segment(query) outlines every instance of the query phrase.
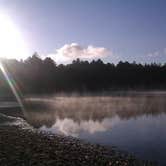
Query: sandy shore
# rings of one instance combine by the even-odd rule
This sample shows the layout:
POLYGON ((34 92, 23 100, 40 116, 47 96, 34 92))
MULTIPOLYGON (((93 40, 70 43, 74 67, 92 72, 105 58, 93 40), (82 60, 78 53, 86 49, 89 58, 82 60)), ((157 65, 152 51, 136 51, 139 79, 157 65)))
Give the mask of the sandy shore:
POLYGON ((53 136, 26 129, 24 130, 17 126, 0 126, 0 165, 5 166, 82 166, 141 166, 153 166, 154 164, 148 161, 141 161, 130 155, 121 153, 113 148, 108 148, 98 145, 94 145, 75 139, 71 137, 66 137, 59 135, 55 135, 53 136))

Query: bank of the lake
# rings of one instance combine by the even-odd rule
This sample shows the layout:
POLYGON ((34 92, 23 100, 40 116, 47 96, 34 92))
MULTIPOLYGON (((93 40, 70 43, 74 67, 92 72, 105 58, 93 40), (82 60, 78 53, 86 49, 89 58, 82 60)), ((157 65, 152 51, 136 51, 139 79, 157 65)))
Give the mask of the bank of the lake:
POLYGON ((3 125, 0 128, 0 165, 5 166, 15 166, 13 165, 22 166, 56 166, 68 166, 66 165, 73 166, 77 166, 81 165, 88 166, 119 166, 152 166, 156 164, 147 161, 141 161, 130 155, 126 153, 119 152, 116 148, 108 148, 103 146, 92 144, 87 143, 71 137, 67 137, 60 135, 50 135, 39 132, 21 128, 17 126, 3 125))

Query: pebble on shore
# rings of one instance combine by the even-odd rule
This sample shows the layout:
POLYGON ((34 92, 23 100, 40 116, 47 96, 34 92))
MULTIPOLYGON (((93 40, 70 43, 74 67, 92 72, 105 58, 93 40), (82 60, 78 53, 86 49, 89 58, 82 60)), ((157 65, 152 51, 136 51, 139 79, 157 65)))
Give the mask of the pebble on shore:
POLYGON ((121 153, 113 148, 107 148, 100 145, 90 144, 71 137, 67 137, 59 135, 54 135, 50 136, 43 133, 33 131, 28 129, 24 130, 17 126, 0 126, 0 166, 43 166, 103 166, 154 166, 154 163, 147 161, 142 161, 137 159, 133 156, 128 154, 121 153))

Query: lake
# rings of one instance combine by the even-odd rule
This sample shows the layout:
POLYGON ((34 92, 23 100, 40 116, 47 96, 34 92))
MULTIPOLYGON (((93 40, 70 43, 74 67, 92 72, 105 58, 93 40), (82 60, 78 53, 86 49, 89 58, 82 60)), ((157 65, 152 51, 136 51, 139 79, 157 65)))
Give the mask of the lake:
MULTIPOLYGON (((108 96, 81 96, 77 95, 67 96, 43 97, 35 97, 27 98, 25 102, 25 111, 23 116, 30 125, 42 131, 67 135, 79 138, 89 142, 96 143, 108 146, 115 146, 119 150, 128 152, 136 156, 141 159, 148 159, 153 161, 157 161, 160 165, 166 165, 166 92, 129 92, 127 93, 114 93, 108 96)), ((20 116, 19 114, 20 110, 14 109, 12 111, 8 109, 2 113, 20 116)))

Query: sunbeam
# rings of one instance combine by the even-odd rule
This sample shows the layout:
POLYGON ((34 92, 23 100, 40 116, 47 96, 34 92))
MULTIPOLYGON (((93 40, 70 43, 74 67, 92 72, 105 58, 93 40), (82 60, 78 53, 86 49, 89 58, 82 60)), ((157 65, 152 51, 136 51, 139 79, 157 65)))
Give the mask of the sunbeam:
POLYGON ((0 62, 0 69, 2 72, 8 84, 11 89, 11 90, 15 97, 18 103, 21 108, 22 111, 25 116, 26 113, 25 108, 21 99, 21 98, 18 93, 15 86, 17 85, 14 80, 10 77, 8 72, 6 68, 5 70, 4 64, 3 66, 2 62, 0 62))

